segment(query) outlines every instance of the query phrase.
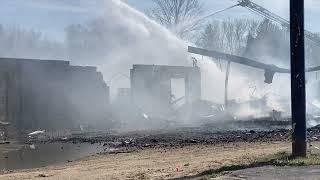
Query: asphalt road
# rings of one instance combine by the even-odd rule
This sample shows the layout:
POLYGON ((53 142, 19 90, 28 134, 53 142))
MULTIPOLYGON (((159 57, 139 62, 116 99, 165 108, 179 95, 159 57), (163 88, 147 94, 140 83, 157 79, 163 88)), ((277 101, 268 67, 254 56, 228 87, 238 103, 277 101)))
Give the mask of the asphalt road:
POLYGON ((267 167, 262 167, 246 169, 242 170, 235 171, 221 177, 216 178, 216 179, 231 180, 301 180, 319 180, 320 178, 320 166, 312 166, 290 167, 283 167, 265 166, 267 167))

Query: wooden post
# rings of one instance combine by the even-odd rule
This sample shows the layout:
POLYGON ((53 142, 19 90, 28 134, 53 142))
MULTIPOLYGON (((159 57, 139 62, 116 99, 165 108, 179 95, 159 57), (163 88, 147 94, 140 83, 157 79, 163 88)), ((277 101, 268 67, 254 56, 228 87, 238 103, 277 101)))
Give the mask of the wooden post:
POLYGON ((293 130, 292 139, 292 155, 295 157, 306 157, 306 103, 305 80, 305 60, 304 37, 304 0, 290 0, 290 35, 291 57, 291 91, 292 113, 292 126, 293 130))

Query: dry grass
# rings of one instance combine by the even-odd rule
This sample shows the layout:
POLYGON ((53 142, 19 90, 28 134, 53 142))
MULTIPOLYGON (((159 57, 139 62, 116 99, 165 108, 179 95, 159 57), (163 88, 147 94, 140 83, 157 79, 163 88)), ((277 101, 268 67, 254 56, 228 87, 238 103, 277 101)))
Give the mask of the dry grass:
POLYGON ((245 164, 250 165, 257 159, 261 157, 266 157, 279 152, 288 151, 290 148, 290 144, 285 142, 272 142, 268 143, 229 143, 218 145, 197 145, 180 148, 148 149, 130 153, 105 155, 99 155, 76 161, 62 165, 36 169, 17 171, 7 174, 0 175, 0 180, 23 179, 38 179, 40 174, 47 175, 46 179, 80 179, 78 180, 87 179, 169 179, 176 178, 185 179, 191 177, 202 178, 211 173, 212 174, 218 171, 209 171, 212 169, 220 169, 220 171, 241 168, 236 166, 226 167, 235 164, 245 164))
MULTIPOLYGON (((271 142, 269 143, 229 143, 218 145, 194 145, 181 148, 149 149, 129 153, 102 155, 98 155, 81 160, 68 163, 62 165, 36 169, 16 171, 8 174, 4 174, 0 175, 0 180, 13 179, 38 179, 42 174, 46 175, 46 179, 116 179, 206 179, 222 175, 226 172, 238 170, 253 167, 258 167, 266 165, 285 166, 320 165, 320 151, 314 148, 311 154, 306 158, 291 158, 289 153, 291 148, 290 142, 271 142)), ((313 145, 319 147, 319 143, 313 145)))

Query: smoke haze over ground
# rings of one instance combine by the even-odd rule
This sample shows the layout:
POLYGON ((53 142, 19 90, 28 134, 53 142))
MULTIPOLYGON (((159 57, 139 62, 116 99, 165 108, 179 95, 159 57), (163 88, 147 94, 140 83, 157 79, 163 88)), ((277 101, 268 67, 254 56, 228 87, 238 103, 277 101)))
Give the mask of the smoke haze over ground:
MULTIPOLYGON (((107 77, 112 77, 118 73, 122 73, 128 75, 130 67, 134 64, 138 64, 142 63, 146 64, 179 65, 187 65, 192 66, 190 56, 187 52, 188 43, 184 42, 176 37, 166 29, 144 15, 143 13, 139 12, 125 4, 118 1, 108 1, 105 5, 105 15, 93 23, 83 27, 85 33, 80 34, 78 38, 74 35, 75 43, 79 46, 85 39, 91 46, 85 46, 80 50, 76 48, 68 51, 75 57, 71 57, 73 64, 79 61, 83 64, 87 63, 93 65, 98 65, 100 69, 104 74, 105 79, 107 83, 111 81, 107 77)), ((216 82, 223 83, 225 74, 217 67, 217 65, 206 58, 202 61, 198 57, 203 76, 203 98, 223 103, 224 86, 216 86, 216 82)), ((240 90, 240 97, 248 97, 246 85, 244 82, 245 77, 237 77, 232 74, 230 92, 232 97, 239 97, 239 88, 240 90)), ((116 80, 120 82, 110 82, 115 86, 121 87, 122 86, 128 87, 129 83, 128 79, 124 77, 116 80)), ((114 91, 117 87, 111 87, 114 91)))
MULTIPOLYGON (((49 43, 32 32, 26 33, 35 38, 35 42, 39 42, 32 49, 26 38, 25 43, 19 43, 21 39, 17 38, 11 46, 16 51, 3 51, 0 56, 13 57, 36 58, 61 59, 70 60, 73 65, 88 65, 97 66, 99 70, 103 73, 105 82, 111 86, 111 95, 115 96, 117 88, 130 87, 129 70, 133 64, 181 65, 186 66, 192 66, 191 56, 197 57, 202 74, 202 98, 208 100, 219 103, 224 103, 224 89, 225 71, 226 63, 221 61, 221 67, 217 61, 214 62, 209 58, 187 54, 187 46, 193 44, 179 39, 168 30, 147 17, 147 16, 124 3, 117 0, 109 0, 97 4, 97 9, 96 18, 89 20, 85 23, 71 25, 65 28, 66 39, 64 43, 49 43), (42 49, 50 49, 46 52, 42 49), (45 41, 47 46, 43 45, 45 41)), ((229 99, 234 99, 238 101, 246 101, 255 98, 261 98, 265 95, 268 95, 267 101, 269 106, 274 109, 284 111, 289 115, 290 109, 288 102, 290 96, 290 76, 277 73, 274 78, 273 84, 269 85, 264 83, 264 72, 262 71, 240 65, 232 64, 229 82, 229 99)), ((288 68, 288 64, 273 57, 265 56, 261 56, 259 60, 268 64, 275 64, 280 67, 288 68)), ((315 92, 312 92, 308 94, 312 97, 315 92)), ((250 114, 250 110, 243 114, 250 114)))
MULTIPOLYGON (((239 0, 49 0, 2 0, 0 15, 0 179, 38 178, 43 177, 55 179, 85 179, 104 177, 119 179, 185 179, 214 177, 229 164, 241 167, 245 164, 270 164, 259 161, 270 154, 289 150, 294 125, 291 120, 291 82, 290 74, 272 72, 272 66, 290 69, 290 52, 289 31, 273 21, 265 19, 245 8, 234 6, 239 0), (228 63, 228 57, 242 57, 266 64, 265 69, 259 69, 236 63, 228 63), (188 52, 188 46, 229 54, 225 56, 207 57, 188 52), (155 1, 171 4, 171 17, 164 20, 152 13, 166 13, 156 6, 155 1), (195 13, 185 14, 186 4, 192 5, 195 13), (175 14, 177 7, 182 7, 185 18, 175 14), (208 18, 201 18, 214 12, 218 12, 208 18), (198 6, 197 2, 204 3, 203 9, 198 6), (274 76, 270 85, 270 74, 274 76), (200 18, 205 20, 195 24, 200 18)), ((317 73, 306 73, 307 109, 307 137, 308 153, 319 152, 320 130, 320 81, 317 73)), ((283 17, 288 18, 288 0, 250 0, 283 17)), ((320 8, 319 0, 305 0, 307 11, 307 28, 314 32, 320 25, 309 25, 318 20, 317 12, 320 8)), ((319 66, 320 48, 306 40, 306 68, 319 66)))

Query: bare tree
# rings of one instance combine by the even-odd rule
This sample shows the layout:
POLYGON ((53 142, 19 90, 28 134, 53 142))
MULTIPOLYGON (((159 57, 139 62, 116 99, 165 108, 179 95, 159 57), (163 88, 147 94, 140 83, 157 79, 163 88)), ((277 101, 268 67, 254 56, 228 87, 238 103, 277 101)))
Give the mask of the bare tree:
POLYGON ((15 26, 4 26, 0 24, 0 57, 28 58, 45 59, 65 59, 66 57, 65 52, 65 48, 63 43, 52 40, 47 39, 45 35, 39 31, 33 30, 29 30, 25 29, 15 26))
POLYGON ((258 23, 255 21, 244 19, 234 19, 236 20, 213 21, 207 25, 203 33, 200 34, 197 44, 202 47, 209 49, 216 50, 224 52, 238 55, 242 55, 242 54, 246 47, 247 39, 248 34, 254 33, 257 27, 258 23))
POLYGON ((150 15, 150 16, 156 20, 161 24, 165 26, 176 33, 178 36, 182 37, 186 36, 187 33, 196 29, 197 28, 197 24, 191 22, 196 22, 195 20, 201 15, 203 11, 202 8, 202 3, 198 0, 153 0, 155 7, 151 10, 150 15))

